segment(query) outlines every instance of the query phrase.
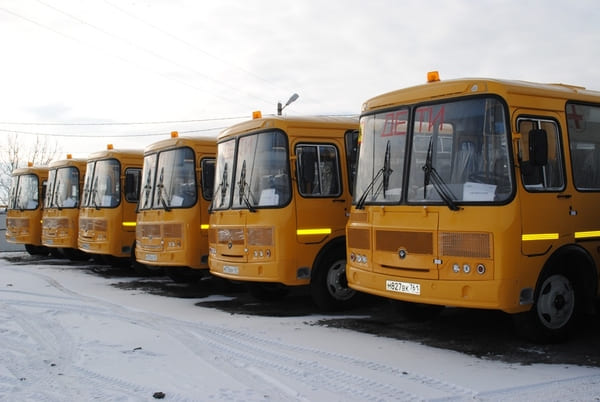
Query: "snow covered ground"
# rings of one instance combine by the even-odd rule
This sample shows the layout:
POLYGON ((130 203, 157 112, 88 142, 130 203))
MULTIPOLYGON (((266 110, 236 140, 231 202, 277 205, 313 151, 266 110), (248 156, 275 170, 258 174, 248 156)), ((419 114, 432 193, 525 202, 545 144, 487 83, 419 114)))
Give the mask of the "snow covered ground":
POLYGON ((301 317, 264 317, 232 314, 212 308, 202 307, 200 303, 226 298, 220 295, 199 299, 172 298, 114 287, 109 284, 137 278, 105 278, 87 274, 79 267, 59 264, 14 264, 4 258, 20 253, 0 253, 0 401, 151 401, 161 397, 167 401, 348 401, 426 400, 437 401, 552 401, 600 401, 600 369, 572 365, 510 364, 482 359, 419 344, 311 324, 327 316, 315 314, 301 317))

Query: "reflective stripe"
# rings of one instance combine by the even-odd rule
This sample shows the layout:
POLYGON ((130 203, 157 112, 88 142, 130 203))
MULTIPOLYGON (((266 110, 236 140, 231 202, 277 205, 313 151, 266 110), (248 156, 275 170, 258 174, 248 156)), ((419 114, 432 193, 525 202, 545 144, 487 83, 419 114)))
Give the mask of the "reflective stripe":
POLYGON ((200 226, 201 230, 205 230, 209 229, 209 224, 201 224, 200 226))
POLYGON ((538 234, 523 234, 522 237, 522 241, 543 240, 554 240, 559 238, 559 234, 557 233, 540 233, 538 234))
POLYGON ((586 231, 582 232, 575 232, 575 238, 583 238, 600 237, 600 231, 586 231))
POLYGON ((317 228, 313 229, 297 229, 297 235, 308 235, 327 234, 331 234, 332 229, 328 228, 317 228))
POLYGON ((136 226, 136 222, 122 222, 122 226, 127 227, 132 227, 136 226))

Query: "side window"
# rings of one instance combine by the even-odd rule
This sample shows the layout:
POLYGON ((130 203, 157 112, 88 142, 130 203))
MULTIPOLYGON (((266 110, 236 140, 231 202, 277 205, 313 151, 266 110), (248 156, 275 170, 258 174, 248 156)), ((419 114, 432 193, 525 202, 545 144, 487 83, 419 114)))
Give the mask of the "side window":
POLYGON ((201 161, 202 176, 201 180, 202 190, 202 194, 205 200, 211 201, 213 197, 214 182, 215 174, 215 158, 206 158, 201 161))
POLYGON ((574 184, 577 190, 590 191, 596 191, 600 190, 600 107, 588 105, 567 104, 566 108, 566 112, 574 184))
POLYGON ((354 187, 356 174, 358 155, 358 130, 354 130, 352 131, 348 131, 345 135, 346 156, 348 177, 349 189, 350 194, 354 194, 354 187))
POLYGON ((517 121, 517 127, 522 136, 519 145, 519 162, 523 184, 527 191, 560 191, 564 189, 564 167, 562 159, 562 151, 558 126, 554 121, 537 119, 524 118, 517 121))
POLYGON ((129 202, 136 203, 139 201, 142 171, 142 169, 136 168, 128 168, 125 172, 125 199, 129 202))
POLYGON ((339 160, 336 147, 332 145, 316 144, 304 144, 296 146, 298 185, 300 194, 305 197, 332 197, 339 196, 341 188, 340 184, 339 165, 339 160))

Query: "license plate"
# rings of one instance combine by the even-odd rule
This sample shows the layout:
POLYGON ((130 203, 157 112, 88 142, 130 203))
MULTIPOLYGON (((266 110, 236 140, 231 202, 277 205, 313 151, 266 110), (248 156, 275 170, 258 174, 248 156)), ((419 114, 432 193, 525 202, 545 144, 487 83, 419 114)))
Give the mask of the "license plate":
POLYGON ((394 292, 410 294, 415 295, 420 295, 420 284, 415 283, 387 280, 386 283, 386 290, 394 292))
POLYGON ((149 261, 157 261, 157 255, 153 254, 146 254, 145 257, 146 260, 149 261))
POLYGON ((237 266, 224 265, 223 268, 223 273, 238 275, 239 273, 239 267, 237 266))
POLYGON ((51 239, 47 239, 45 243, 46 244, 53 244, 53 240, 51 239))
POLYGON ((86 243, 83 243, 79 246, 81 246, 81 248, 88 250, 90 249, 90 245, 86 243))

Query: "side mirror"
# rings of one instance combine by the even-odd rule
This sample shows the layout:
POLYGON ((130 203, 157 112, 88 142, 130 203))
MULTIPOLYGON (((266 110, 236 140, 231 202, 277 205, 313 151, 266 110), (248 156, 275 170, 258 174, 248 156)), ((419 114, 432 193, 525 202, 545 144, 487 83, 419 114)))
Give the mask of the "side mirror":
POLYGON ((529 160, 533 165, 538 166, 542 166, 547 164, 548 158, 548 148, 547 135, 546 130, 542 129, 534 129, 529 132, 528 136, 529 150, 529 160))

